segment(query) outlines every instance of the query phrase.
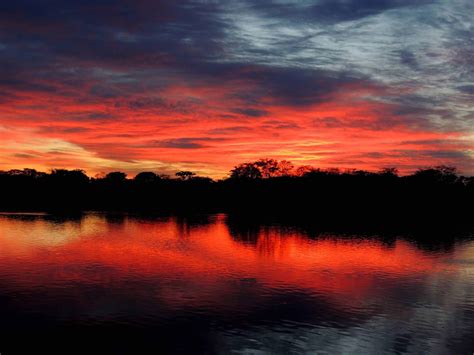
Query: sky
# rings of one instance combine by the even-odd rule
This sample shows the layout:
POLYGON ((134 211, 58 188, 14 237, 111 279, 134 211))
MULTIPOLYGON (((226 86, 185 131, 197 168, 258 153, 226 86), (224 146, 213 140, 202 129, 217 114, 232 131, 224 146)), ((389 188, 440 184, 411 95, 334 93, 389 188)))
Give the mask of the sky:
POLYGON ((289 160, 294 164, 330 168, 377 170, 384 167, 398 167, 403 174, 420 168, 442 164, 456 166, 463 174, 474 175, 474 2, 470 0, 245 0, 226 1, 184 0, 76 0, 4 0, 0 5, 0 170, 29 167, 45 171, 53 168, 84 169, 90 176, 120 169, 132 175, 144 170, 170 174, 178 170, 188 170, 216 178, 223 177, 238 163, 266 157, 289 160))

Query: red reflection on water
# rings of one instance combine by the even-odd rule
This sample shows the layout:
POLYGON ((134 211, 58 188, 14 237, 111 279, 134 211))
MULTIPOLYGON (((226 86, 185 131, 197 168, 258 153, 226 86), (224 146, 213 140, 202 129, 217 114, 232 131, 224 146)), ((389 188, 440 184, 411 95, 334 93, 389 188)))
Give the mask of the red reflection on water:
POLYGON ((385 292, 373 286, 379 278, 400 279, 409 282, 443 271, 453 271, 453 266, 445 263, 446 255, 423 252, 407 242, 399 240, 390 247, 375 240, 326 238, 311 240, 296 232, 284 232, 270 228, 261 233, 255 245, 242 243, 232 238, 222 215, 213 222, 203 226, 191 227, 178 223, 175 219, 143 222, 128 217, 111 224, 102 216, 91 215, 79 222, 66 222, 55 224, 42 219, 24 220, 0 217, 0 263, 3 278, 15 277, 14 283, 18 287, 45 287, 70 283, 111 285, 124 280, 143 279, 153 279, 169 282, 169 286, 160 291, 159 300, 177 305, 192 303, 205 304, 221 299, 232 293, 232 283, 223 281, 250 282, 261 288, 301 290, 330 297, 334 301, 352 299, 362 301, 370 294, 385 292), (185 288, 173 284, 177 280, 187 283, 185 288))

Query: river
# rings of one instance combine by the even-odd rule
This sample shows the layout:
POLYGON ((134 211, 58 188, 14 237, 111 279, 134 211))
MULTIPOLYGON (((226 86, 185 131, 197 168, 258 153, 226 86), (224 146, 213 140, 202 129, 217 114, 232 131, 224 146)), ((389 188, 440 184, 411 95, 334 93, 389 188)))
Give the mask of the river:
POLYGON ((0 214, 0 304, 1 324, 0 353, 5 354, 25 353, 30 346, 39 353, 150 353, 337 354, 394 354, 398 353, 471 354, 474 350, 474 241, 469 235, 442 243, 421 242, 411 236, 312 232, 291 225, 245 224, 224 214, 193 216, 144 217, 118 214, 88 213, 77 217, 60 217, 43 214, 0 214))

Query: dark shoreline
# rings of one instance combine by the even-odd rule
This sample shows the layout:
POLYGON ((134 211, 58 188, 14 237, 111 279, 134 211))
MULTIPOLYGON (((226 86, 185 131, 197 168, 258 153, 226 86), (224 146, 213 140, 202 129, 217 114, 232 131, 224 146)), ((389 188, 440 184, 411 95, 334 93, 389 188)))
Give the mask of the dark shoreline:
POLYGON ((123 173, 113 173, 103 178, 89 178, 80 170, 56 170, 49 174, 28 170, 0 173, 0 211, 11 212, 46 212, 58 215, 79 215, 85 211, 97 211, 125 213, 133 213, 141 215, 179 215, 224 213, 246 221, 308 226, 325 230, 363 230, 404 231, 421 230, 442 231, 468 231, 474 229, 474 178, 459 176, 453 168, 439 167, 421 170, 410 176, 399 176, 391 170, 374 173, 363 171, 346 172, 313 170, 301 176, 278 176, 266 178, 235 177, 217 181, 192 175, 179 179, 162 178, 152 173, 139 174, 135 179, 127 179, 123 173))

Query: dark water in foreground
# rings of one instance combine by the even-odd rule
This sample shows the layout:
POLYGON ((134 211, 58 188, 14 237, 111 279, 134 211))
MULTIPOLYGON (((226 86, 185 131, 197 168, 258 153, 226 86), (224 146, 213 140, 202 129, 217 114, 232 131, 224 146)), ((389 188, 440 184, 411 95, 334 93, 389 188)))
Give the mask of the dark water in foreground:
POLYGON ((420 245, 404 237, 385 239, 370 237, 323 234, 314 236, 289 227, 265 226, 247 228, 231 223, 225 215, 218 215, 187 218, 146 218, 89 214, 77 219, 62 219, 37 215, 0 215, 0 352, 4 355, 20 353, 80 353, 84 354, 107 353, 237 353, 256 354, 275 353, 380 354, 389 353, 472 354, 474 350, 474 241, 466 239, 442 246, 420 245))

